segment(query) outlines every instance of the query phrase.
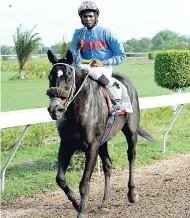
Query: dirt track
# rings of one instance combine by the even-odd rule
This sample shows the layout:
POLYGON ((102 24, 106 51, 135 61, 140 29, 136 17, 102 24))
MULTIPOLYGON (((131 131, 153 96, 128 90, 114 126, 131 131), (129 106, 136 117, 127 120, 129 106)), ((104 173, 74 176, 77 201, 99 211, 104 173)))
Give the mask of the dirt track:
MULTIPOLYGON (((157 163, 135 169, 135 179, 137 188, 139 195, 139 202, 135 204, 130 204, 127 199, 127 182, 128 174, 127 170, 114 170, 113 173, 112 184, 111 201, 110 206, 106 209, 100 209, 99 207, 102 201, 104 180, 103 174, 99 175, 95 173, 92 179, 90 195, 88 199, 88 203, 86 209, 86 217, 99 218, 122 218, 120 217, 129 218, 161 218, 159 217, 168 218, 170 217, 175 218, 190 218, 190 154, 183 155, 178 155, 171 159, 158 162, 157 163)), ((71 218, 76 217, 76 213, 71 204, 66 198, 62 191, 56 191, 29 198, 22 198, 11 201, 6 205, 2 205, 2 218, 14 218, 20 217, 27 218, 51 218, 64 217, 71 218)))

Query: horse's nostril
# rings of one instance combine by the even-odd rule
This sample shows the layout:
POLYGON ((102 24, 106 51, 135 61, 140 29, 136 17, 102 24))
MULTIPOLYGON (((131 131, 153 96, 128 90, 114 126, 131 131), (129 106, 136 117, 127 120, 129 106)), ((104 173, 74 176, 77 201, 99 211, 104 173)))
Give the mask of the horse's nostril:
POLYGON ((63 112, 65 110, 62 108, 58 108, 57 111, 59 112, 63 112))

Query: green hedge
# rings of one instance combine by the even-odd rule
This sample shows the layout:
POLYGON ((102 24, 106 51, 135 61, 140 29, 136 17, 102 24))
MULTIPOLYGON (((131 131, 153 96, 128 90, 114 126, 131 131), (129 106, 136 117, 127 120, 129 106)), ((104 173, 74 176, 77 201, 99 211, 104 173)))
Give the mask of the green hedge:
POLYGON ((4 61, 8 61, 9 57, 7 56, 2 56, 2 60, 4 61))
POLYGON ((38 60, 34 62, 28 62, 26 66, 25 72, 31 79, 34 78, 44 78, 44 75, 47 79, 47 76, 49 73, 52 67, 52 64, 48 61, 40 60, 38 60))
MULTIPOLYGON (((45 75, 46 79, 52 67, 52 65, 48 60, 44 60, 38 59, 40 60, 31 61, 26 64, 25 72, 29 77, 31 79, 40 78, 44 78, 45 75)), ((17 62, 3 62, 2 65, 2 71, 10 72, 11 71, 19 72, 19 66, 17 62)), ((11 79, 15 79, 18 77, 14 76, 16 77, 11 79)))
POLYGON ((1 65, 1 71, 8 72, 14 72, 12 71, 18 72, 19 71, 19 67, 17 62, 13 62, 5 61, 7 62, 2 62, 1 65))
POLYGON ((158 52, 155 59, 154 68, 154 78, 156 82, 159 86, 173 90, 179 89, 183 89, 189 86, 190 86, 190 51, 188 50, 170 50, 166 51, 158 52))
POLYGON ((149 52, 148 55, 148 57, 150 60, 154 60, 156 56, 156 52, 149 52))

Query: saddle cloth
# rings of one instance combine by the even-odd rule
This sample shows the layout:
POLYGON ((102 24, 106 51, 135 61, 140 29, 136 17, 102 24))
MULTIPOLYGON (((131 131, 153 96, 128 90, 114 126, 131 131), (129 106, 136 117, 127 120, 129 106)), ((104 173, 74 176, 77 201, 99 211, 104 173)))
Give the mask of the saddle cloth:
MULTIPOLYGON (((112 78, 112 81, 113 87, 117 94, 120 99, 121 99, 122 103, 120 106, 120 107, 119 111, 118 109, 115 115, 124 114, 127 112, 128 113, 132 113, 133 111, 133 110, 130 99, 128 93, 127 88, 119 81, 114 78, 112 78)), ((106 98, 107 103, 109 111, 109 115, 110 114, 114 111, 114 107, 106 91, 102 86, 101 88, 103 91, 106 98)))

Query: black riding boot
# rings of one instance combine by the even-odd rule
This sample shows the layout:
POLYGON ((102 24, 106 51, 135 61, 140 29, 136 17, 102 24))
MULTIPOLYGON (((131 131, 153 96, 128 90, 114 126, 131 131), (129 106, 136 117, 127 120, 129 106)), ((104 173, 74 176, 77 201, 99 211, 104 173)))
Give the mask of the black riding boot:
POLYGON ((111 85, 109 80, 106 76, 102 74, 100 78, 97 81, 99 84, 105 88, 114 106, 114 108, 116 111, 120 110, 121 100, 113 87, 113 85, 111 85))

